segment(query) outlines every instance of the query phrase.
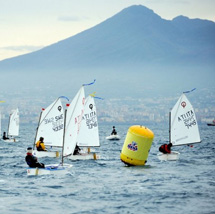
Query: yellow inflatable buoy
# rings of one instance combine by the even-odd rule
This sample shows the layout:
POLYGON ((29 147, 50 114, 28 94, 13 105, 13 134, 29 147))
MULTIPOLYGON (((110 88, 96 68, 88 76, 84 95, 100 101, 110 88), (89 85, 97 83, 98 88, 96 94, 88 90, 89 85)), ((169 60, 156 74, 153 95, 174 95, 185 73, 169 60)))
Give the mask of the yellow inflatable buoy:
POLYGON ((148 154, 150 150, 154 137, 154 133, 149 129, 145 126, 135 125, 136 126, 131 126, 128 130, 126 137, 120 156, 121 161, 128 165, 138 166, 143 165, 147 162, 148 154))

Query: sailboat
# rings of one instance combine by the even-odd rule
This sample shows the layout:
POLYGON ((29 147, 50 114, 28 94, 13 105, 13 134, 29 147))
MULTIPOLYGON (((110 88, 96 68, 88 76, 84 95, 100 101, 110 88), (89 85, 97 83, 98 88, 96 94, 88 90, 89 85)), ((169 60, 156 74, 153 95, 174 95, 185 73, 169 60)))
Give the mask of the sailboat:
POLYGON ((122 138, 118 135, 112 135, 114 134, 108 136, 107 135, 106 140, 110 140, 115 141, 116 140, 120 140, 122 138))
POLYGON ((215 126, 215 120, 213 120, 212 123, 207 123, 208 126, 215 126))
MULTIPOLYGON (((71 164, 65 164, 64 161, 64 155, 63 151, 66 152, 67 150, 67 146, 64 150, 65 141, 63 141, 62 150, 62 158, 61 163, 57 164, 53 164, 45 165, 45 168, 32 168, 28 167, 27 170, 27 175, 30 176, 45 175, 50 174, 54 174, 59 175, 64 174, 68 172, 72 166, 71 164)), ((65 111, 65 119, 66 117, 66 109, 65 111)), ((64 127, 64 134, 65 132, 65 125, 64 127)))
POLYGON ((94 152, 91 152, 91 148, 94 147, 100 147, 99 134, 98 127, 97 114, 96 107, 94 99, 94 95, 89 95, 86 99, 84 109, 84 114, 83 114, 81 126, 79 134, 77 140, 77 144, 82 150, 77 155, 73 155, 69 156, 69 159, 74 160, 86 160, 93 159, 95 160, 100 158, 100 156, 94 152), (88 149, 87 150, 87 151, 83 149, 84 148, 88 149))
MULTIPOLYGON (((190 91, 186 92, 184 92, 180 97, 169 114, 169 143, 171 142, 173 146, 189 145, 192 144, 199 143, 201 142, 199 130, 197 121, 195 113, 193 108, 190 102, 185 95, 185 93, 189 93, 190 91)), ((171 153, 169 154, 165 154, 161 153, 157 154, 159 160, 178 160, 180 155, 180 153, 176 151, 171 151, 171 153)))
POLYGON ((115 129, 115 126, 113 126, 113 129, 111 135, 107 136, 106 139, 109 140, 115 141, 116 140, 120 140, 121 137, 118 135, 115 129))
POLYGON ((84 90, 84 86, 82 86, 72 101, 69 106, 65 111, 64 124, 63 142, 62 149, 61 162, 62 163, 58 164, 45 165, 45 168, 27 168, 27 175, 34 175, 55 174, 61 174, 67 172, 72 166, 72 165, 64 163, 64 159, 70 157, 68 156, 72 155, 75 149, 77 140, 77 136, 78 136, 82 119, 84 113, 85 95, 84 90))
MULTIPOLYGON (((68 107, 65 111, 64 120, 64 125, 63 142, 62 149, 61 162, 62 163, 58 164, 45 165, 45 168, 27 168, 27 175, 34 175, 55 174, 61 174, 66 172, 73 166, 70 164, 66 164, 64 163, 64 159, 69 157, 69 156, 73 155, 76 145, 77 139, 80 129, 83 116, 84 113, 85 99, 84 85, 82 85, 78 92, 68 107)), ((95 81, 94 79, 94 82, 86 85, 92 85, 95 81)))
POLYGON ((59 157, 61 152, 57 151, 51 151, 52 148, 62 148, 63 142, 64 122, 64 109, 61 100, 61 98, 66 98, 68 101, 68 98, 62 96, 58 98, 45 109, 43 109, 40 115, 39 121, 37 129, 34 143, 33 148, 34 148, 33 153, 34 156, 39 157, 59 157), (35 146, 40 137, 44 137, 45 143, 46 148, 50 148, 49 149, 48 151, 36 151, 35 146))
POLYGON ((19 112, 18 108, 14 110, 13 110, 9 117, 8 130, 7 134, 7 138, 10 138, 8 139, 1 139, 5 142, 18 142, 18 141, 15 137, 19 136, 19 112))

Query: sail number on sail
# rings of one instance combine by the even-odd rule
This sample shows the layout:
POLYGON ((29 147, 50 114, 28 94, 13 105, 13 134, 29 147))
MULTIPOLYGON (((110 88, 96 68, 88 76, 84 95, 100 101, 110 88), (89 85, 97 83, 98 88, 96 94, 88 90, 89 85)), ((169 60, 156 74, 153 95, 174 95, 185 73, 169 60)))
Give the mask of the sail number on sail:
POLYGON ((44 118, 44 123, 47 124, 53 123, 52 124, 52 128, 54 131, 58 131, 62 129, 63 129, 64 125, 62 124, 64 123, 63 114, 60 114, 60 115, 53 117, 45 119, 44 118))
POLYGON ((179 116, 178 118, 178 122, 179 122, 183 121, 185 126, 189 129, 191 127, 196 125, 197 124, 196 121, 194 113, 191 109, 190 111, 186 112, 186 113, 179 116))
POLYGON ((86 124, 88 128, 89 129, 93 129, 93 127, 97 127, 98 126, 97 121, 97 119, 96 112, 94 111, 88 114, 84 114, 84 115, 83 119, 86 120, 86 124))

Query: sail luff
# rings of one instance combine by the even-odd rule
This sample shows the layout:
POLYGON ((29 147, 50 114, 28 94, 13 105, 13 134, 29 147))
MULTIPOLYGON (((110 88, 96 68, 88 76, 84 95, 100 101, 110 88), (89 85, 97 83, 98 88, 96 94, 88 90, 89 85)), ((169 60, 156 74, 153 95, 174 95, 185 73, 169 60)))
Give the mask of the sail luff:
POLYGON ((52 109, 54 108, 55 104, 58 102, 59 99, 61 98, 58 98, 54 101, 54 103, 52 104, 52 107, 49 109, 49 111, 46 113, 46 115, 43 117, 43 119, 41 120, 41 116, 39 121, 40 121, 38 126, 39 127, 48 115, 48 116, 52 109), (40 120, 41 120, 41 121, 40 120))
MULTIPOLYGON (((177 102, 173 108, 170 112, 171 113, 174 108, 177 107, 177 109, 175 110, 177 113, 180 106, 179 102, 180 104, 183 96, 184 95, 185 97, 184 93, 182 96, 181 95, 177 102)), ((171 121, 171 125, 172 127, 173 122, 174 124, 177 116, 177 114, 171 114, 171 119, 170 123, 171 121)))
POLYGON ((73 154, 75 147, 77 143, 77 136, 78 136, 81 124, 82 117, 84 112, 84 102, 85 98, 84 91, 84 87, 82 86, 76 95, 73 99, 70 105, 67 110, 67 117, 65 125, 66 127, 65 134, 64 151, 63 156, 66 157, 73 154))
POLYGON ((40 113, 40 115, 37 128, 36 131, 34 142, 33 147, 33 149, 35 149, 36 141, 38 133, 39 126, 42 114, 42 110, 40 113))
POLYGON ((61 155, 62 161, 61 162, 63 166, 64 158, 64 154, 63 156, 64 152, 64 148, 65 142, 64 144, 65 140, 65 133, 66 127, 65 129, 66 125, 65 127, 67 114, 67 109, 65 109, 64 118, 64 125, 63 138, 62 152, 62 157, 61 155))
POLYGON ((7 137, 9 137, 9 133, 10 125, 11 117, 11 113, 9 116, 8 129, 7 133, 7 137))

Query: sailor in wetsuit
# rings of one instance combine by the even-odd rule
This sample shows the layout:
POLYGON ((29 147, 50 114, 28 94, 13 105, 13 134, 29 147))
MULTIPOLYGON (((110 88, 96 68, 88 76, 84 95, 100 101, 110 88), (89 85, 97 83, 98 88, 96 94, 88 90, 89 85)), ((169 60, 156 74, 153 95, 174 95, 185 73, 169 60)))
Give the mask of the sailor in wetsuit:
POLYGON ((79 155, 81 150, 79 146, 77 144, 73 153, 73 155, 79 155))
POLYGON ((27 154, 25 158, 26 162, 27 163, 29 167, 34 168, 38 167, 39 168, 45 168, 45 165, 43 163, 39 163, 37 159, 38 158, 32 155, 32 151, 33 151, 31 147, 28 147, 27 150, 27 154))
POLYGON ((171 151, 172 143, 168 143, 170 144, 164 144, 159 147, 159 151, 163 153, 163 154, 167 154, 171 153, 171 151))
POLYGON ((9 139, 10 138, 6 137, 6 132, 3 132, 3 136, 2 139, 5 140, 9 139))
POLYGON ((111 135, 117 135, 117 133, 115 129, 115 126, 113 126, 113 129, 111 135))

